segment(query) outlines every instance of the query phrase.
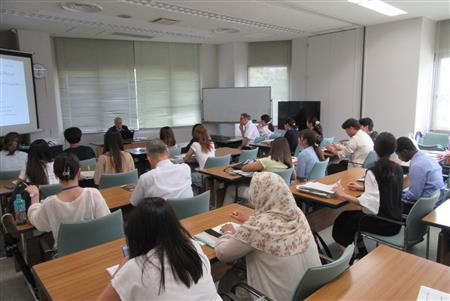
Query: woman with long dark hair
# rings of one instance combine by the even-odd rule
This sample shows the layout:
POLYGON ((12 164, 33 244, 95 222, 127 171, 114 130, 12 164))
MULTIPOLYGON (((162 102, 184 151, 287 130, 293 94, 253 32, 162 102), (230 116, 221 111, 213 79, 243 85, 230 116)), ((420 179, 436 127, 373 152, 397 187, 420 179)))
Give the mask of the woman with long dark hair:
POLYGON ((307 118, 307 128, 314 131, 317 135, 317 144, 320 144, 323 138, 323 130, 320 121, 316 118, 318 117, 311 117, 311 116, 307 118))
POLYGON ((298 162, 296 168, 296 174, 298 179, 302 180, 309 179, 310 172, 311 172, 316 162, 322 161, 326 160, 325 159, 322 151, 317 143, 317 134, 313 131, 309 129, 305 129, 300 132, 299 137, 299 143, 303 149, 297 156, 298 162))
POLYGON ((100 181, 101 175, 104 173, 118 173, 127 172, 135 169, 134 161, 130 153, 124 151, 124 148, 121 134, 117 131, 113 130, 107 132, 104 137, 104 149, 103 154, 99 156, 94 176, 94 182, 98 185, 100 181))
POLYGON ((190 235, 179 222, 170 204, 162 198, 148 198, 143 200, 134 208, 129 217, 126 229, 126 235, 129 248, 129 258, 118 270, 109 284, 97 300, 154 300, 158 299, 171 300, 216 300, 218 297, 211 274, 210 264, 208 259, 197 242, 191 239, 190 235))
POLYGON ((215 148, 214 144, 210 138, 207 129, 204 125, 200 125, 195 128, 193 136, 195 140, 192 144, 185 157, 185 161, 189 161, 194 153, 199 164, 200 169, 203 169, 204 166, 208 157, 215 157, 215 148))
POLYGON ((291 154, 293 154, 298 144, 299 133, 295 120, 291 119, 287 119, 284 123, 284 128, 286 131, 284 136, 287 140, 289 144, 291 154))
POLYGON ((196 143, 196 140, 194 136, 194 132, 196 128, 197 127, 201 125, 201 124, 198 123, 198 124, 193 125, 191 133, 192 133, 192 138, 186 147, 182 148, 182 153, 187 153, 189 150, 191 146, 195 141, 196 143))
POLYGON ((174 134, 172 128, 165 126, 160 129, 160 138, 167 146, 168 147, 176 147, 176 142, 174 134))
POLYGON ((27 182, 30 182, 36 185, 57 184, 58 180, 55 175, 53 171, 53 164, 48 143, 44 139, 39 139, 31 143, 29 150, 27 164, 21 171, 19 178, 20 179, 27 182))
MULTIPOLYGON (((334 223, 332 234, 335 241, 344 248, 353 242, 356 231, 365 231, 376 234, 386 236, 392 236, 398 234, 401 228, 400 225, 376 218, 376 216, 393 220, 402 221, 402 215, 401 202, 403 183, 403 172, 401 167, 390 159, 391 154, 396 150, 396 139, 391 133, 383 132, 377 138, 375 142, 374 149, 377 154, 378 158, 374 166, 367 170, 364 182, 364 185, 354 182, 349 183, 347 189, 354 190, 364 191, 363 195, 357 198, 346 193, 340 185, 335 188, 336 194, 338 198, 361 206, 362 210, 345 211, 338 216, 334 223)), ((367 252, 361 238, 358 242, 358 248, 361 255, 365 255, 367 252)))

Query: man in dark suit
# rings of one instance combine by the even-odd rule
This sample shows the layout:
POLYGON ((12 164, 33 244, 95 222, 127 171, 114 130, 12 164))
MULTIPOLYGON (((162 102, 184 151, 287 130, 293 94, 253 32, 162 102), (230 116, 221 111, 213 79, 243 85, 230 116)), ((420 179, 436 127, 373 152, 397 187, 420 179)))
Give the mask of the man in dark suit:
POLYGON ((110 131, 115 130, 120 132, 123 139, 132 139, 132 133, 128 128, 127 126, 122 124, 122 118, 120 117, 116 117, 114 120, 114 126, 111 127, 107 130, 110 131))

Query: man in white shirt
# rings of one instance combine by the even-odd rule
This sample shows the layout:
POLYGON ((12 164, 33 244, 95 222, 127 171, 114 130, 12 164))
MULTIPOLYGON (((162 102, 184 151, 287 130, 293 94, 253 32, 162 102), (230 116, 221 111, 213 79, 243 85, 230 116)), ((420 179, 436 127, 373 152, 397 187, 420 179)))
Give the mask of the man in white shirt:
MULTIPOLYGON (((357 119, 350 118, 345 121, 342 125, 342 127, 346 132, 350 139, 345 146, 343 146, 332 144, 326 146, 327 150, 337 156, 342 160, 344 159, 348 159, 348 167, 362 167, 365 160, 368 156, 369 152, 373 150, 373 142, 371 138, 367 133, 360 129, 360 125, 357 119)), ((343 168, 344 171, 347 168, 343 168)))
POLYGON ((152 139, 146 144, 147 152, 147 158, 152 168, 151 170, 140 176, 138 183, 131 197, 130 203, 135 206, 142 200, 149 197, 160 197, 165 199, 182 198, 187 198, 193 196, 191 176, 191 172, 190 167, 186 164, 174 164, 169 160, 170 154, 165 144, 159 139, 152 139))
POLYGON ((242 136, 243 137, 241 146, 239 148, 241 149, 248 146, 251 143, 258 137, 260 136, 256 125, 252 123, 251 117, 250 115, 246 113, 242 113, 240 117, 240 126, 239 126, 242 136))

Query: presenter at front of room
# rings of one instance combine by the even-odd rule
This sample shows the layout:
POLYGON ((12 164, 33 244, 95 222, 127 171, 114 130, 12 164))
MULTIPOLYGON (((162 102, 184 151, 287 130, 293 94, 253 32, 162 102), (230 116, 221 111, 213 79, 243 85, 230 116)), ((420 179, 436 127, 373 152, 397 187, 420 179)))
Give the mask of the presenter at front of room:
POLYGON ((239 149, 242 149, 246 147, 255 140, 255 138, 259 137, 259 132, 255 124, 252 123, 251 117, 250 115, 246 113, 242 113, 240 117, 240 123, 239 128, 241 132, 242 138, 242 143, 240 147, 239 145, 239 149))
POLYGON ((116 117, 114 120, 114 126, 111 127, 107 130, 110 131, 115 130, 120 132, 122 136, 123 139, 126 139, 131 136, 130 135, 131 132, 130 131, 126 125, 123 125, 122 118, 120 117, 116 117))

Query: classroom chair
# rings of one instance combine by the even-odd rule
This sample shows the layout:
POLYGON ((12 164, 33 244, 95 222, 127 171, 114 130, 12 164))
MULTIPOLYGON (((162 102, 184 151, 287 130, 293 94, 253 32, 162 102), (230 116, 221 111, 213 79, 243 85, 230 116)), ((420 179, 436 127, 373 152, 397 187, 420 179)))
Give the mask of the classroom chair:
MULTIPOLYGON (((303 276, 300 280, 294 293, 291 300, 296 301, 303 300, 320 288, 338 277, 349 268, 348 267, 354 253, 354 244, 350 244, 344 251, 340 257, 336 260, 324 265, 310 268, 306 270, 303 276)), ((238 283, 237 285, 233 286, 230 293, 221 294, 222 300, 241 300, 236 295, 237 288, 240 288, 246 291, 252 296, 254 300, 272 300, 259 291, 244 283, 238 283)))
MULTIPOLYGON (((380 243, 402 250, 407 251, 414 245, 423 241, 425 233, 427 235, 426 242, 426 257, 428 260, 429 254, 429 228, 426 224, 422 222, 422 218, 432 211, 440 195, 440 190, 437 190, 431 197, 418 199, 407 216, 405 221, 400 222, 400 221, 374 216, 373 217, 390 222, 401 225, 401 229, 399 233, 393 236, 384 236, 370 233, 365 231, 359 232, 362 236, 380 243)), ((357 239, 358 235, 355 236, 357 239)))
POLYGON ((111 174, 102 174, 99 185, 99 189, 123 185, 130 184, 134 183, 138 181, 138 175, 137 168, 133 170, 128 172, 111 174))
POLYGON ((377 155, 375 151, 370 151, 365 160, 362 167, 367 169, 372 167, 375 163, 377 159, 377 155))
POLYGON ((270 139, 275 139, 281 137, 283 137, 283 133, 274 133, 270 135, 269 138, 270 139))
POLYGON ((43 199, 44 199, 50 196, 55 195, 62 191, 60 184, 49 184, 47 185, 41 185, 39 186, 40 194, 40 198, 43 199))
POLYGON ((335 138, 334 136, 332 137, 323 137, 321 142, 320 144, 320 148, 324 148, 325 146, 333 143, 335 138))
POLYGON ((9 171, 0 171, 0 180, 15 179, 19 178, 20 170, 11 170, 9 171))
POLYGON ((122 212, 120 209, 110 214, 100 218, 88 221, 84 221, 75 223, 61 223, 57 240, 57 252, 58 256, 64 256, 88 248, 124 237, 123 221, 122 212))
POLYGON ((206 212, 209 210, 210 198, 210 190, 190 198, 186 198, 170 199, 167 200, 174 210, 179 220, 204 212, 206 212))
POLYGON ((221 157, 208 157, 207 161, 205 163, 204 168, 209 168, 221 166, 229 165, 231 160, 231 155, 229 154, 221 157))
POLYGON ((438 149, 429 149, 427 150, 445 150, 445 149, 449 142, 449 135, 447 134, 442 133, 428 132, 429 133, 425 133, 424 138, 423 136, 422 143, 418 145, 420 149, 427 149, 427 146, 428 147, 434 147, 438 149))
POLYGON ((173 157, 181 155, 182 149, 182 147, 172 146, 174 147, 170 147, 168 148, 169 150, 170 156, 173 157))
POLYGON ((257 146, 255 149, 247 150, 242 150, 242 151, 239 157, 238 163, 241 163, 247 161, 247 160, 251 161, 256 160, 259 149, 257 146))
POLYGON ((437 151, 444 151, 445 149, 445 147, 439 144, 428 145, 420 144, 419 142, 418 146, 420 150, 437 151))
POLYGON ((324 177, 326 174, 326 170, 329 162, 329 158, 325 159, 327 160, 316 162, 314 165, 311 171, 309 176, 309 180, 312 180, 324 177))
POLYGON ((296 157, 297 157, 299 153, 303 150, 302 146, 299 144, 297 144, 297 146, 295 150, 293 155, 296 157))
POLYGON ((83 160, 79 161, 80 165, 80 168, 84 170, 86 169, 95 170, 96 166, 96 158, 90 158, 92 159, 83 160))
POLYGON ((258 136, 260 137, 256 137, 253 142, 255 144, 261 143, 263 141, 269 138, 265 136, 258 136))
POLYGON ((292 166, 291 168, 287 169, 267 170, 276 174, 277 174, 282 177, 288 186, 290 186, 291 177, 294 169, 292 166))

